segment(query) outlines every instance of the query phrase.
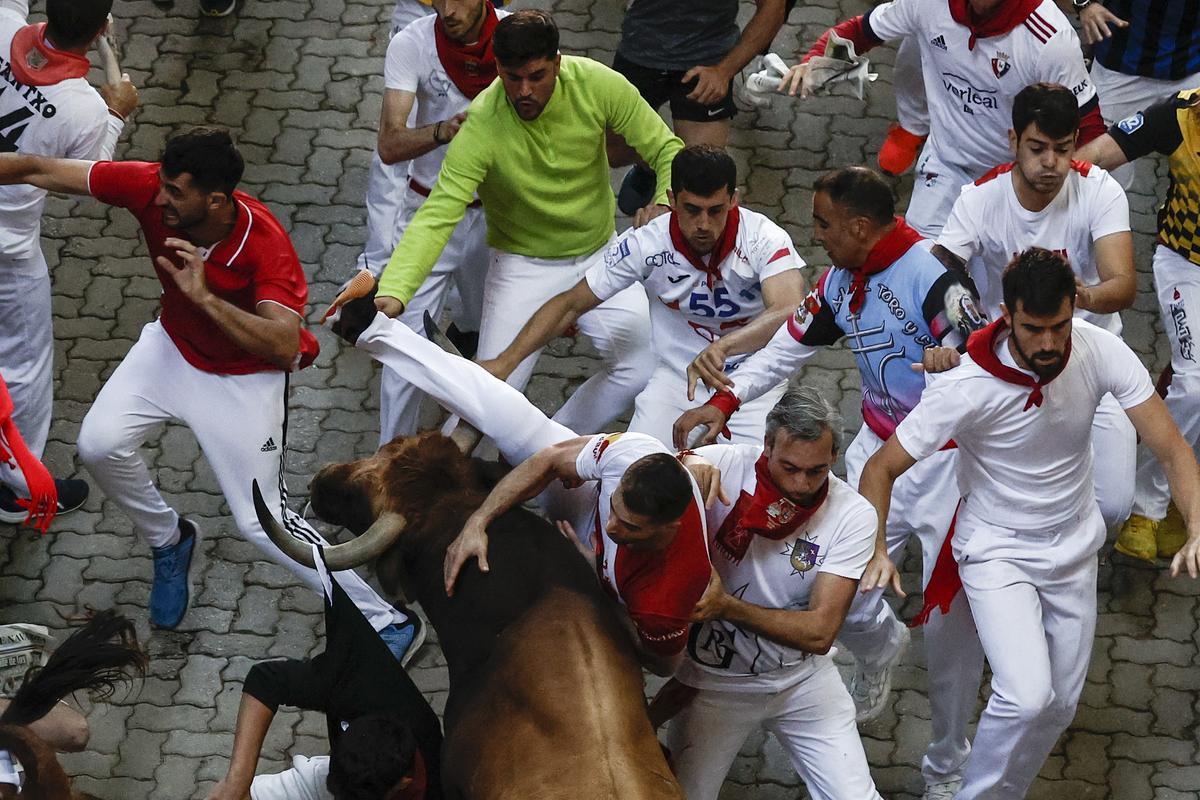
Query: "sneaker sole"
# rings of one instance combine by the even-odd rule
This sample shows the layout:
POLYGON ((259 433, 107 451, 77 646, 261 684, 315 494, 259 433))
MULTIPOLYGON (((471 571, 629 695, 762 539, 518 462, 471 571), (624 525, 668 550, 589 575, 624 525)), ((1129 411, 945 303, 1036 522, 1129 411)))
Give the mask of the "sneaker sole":
POLYGON ((881 701, 874 707, 856 715, 855 720, 859 724, 872 721, 882 714, 887 705, 887 700, 890 696, 892 683, 892 672, 902 659, 908 648, 911 641, 911 634, 907 626, 901 621, 902 628, 901 641, 892 657, 883 668, 887 674, 881 694, 881 701))
MULTIPOLYGON (((0 523, 15 525, 19 525, 24 522, 28 515, 28 511, 24 509, 16 511, 8 511, 0 508, 0 523)), ((70 514, 82 508, 85 503, 87 498, 85 497, 80 503, 70 508, 63 508, 56 511, 55 515, 55 519, 70 514)))
MULTIPOLYGON (((426 643, 428 623, 420 621, 418 625, 413 639, 400 662, 402 669, 407 667, 426 643)), ((415 611, 408 610, 408 613, 418 619, 415 611)))
POLYGON ((194 589, 198 559, 198 548, 202 540, 202 533, 201 526, 189 517, 188 522, 192 525, 194 530, 192 552, 186 579, 187 583, 187 597, 184 609, 177 622, 171 626, 156 625, 151 620, 151 626, 157 630, 169 631, 178 629, 186 617, 194 598, 194 589))

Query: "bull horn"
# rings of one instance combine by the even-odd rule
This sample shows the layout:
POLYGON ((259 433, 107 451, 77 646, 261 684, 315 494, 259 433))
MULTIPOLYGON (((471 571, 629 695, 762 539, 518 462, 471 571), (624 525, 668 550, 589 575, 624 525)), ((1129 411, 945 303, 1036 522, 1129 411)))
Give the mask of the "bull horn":
MULTIPOLYGON (((445 332, 432 317, 430 313, 426 311, 423 318, 424 329, 428 339, 446 352, 461 358, 465 358, 445 332)), ((459 422, 449 437, 459 448, 465 454, 470 454, 483 438, 482 433, 461 418, 459 422)))
MULTIPOLYGON (((353 569, 378 557, 393 545, 404 530, 406 523, 404 516, 394 512, 384 511, 364 534, 346 543, 325 546, 323 550, 329 571, 340 571, 353 569)), ((258 519, 267 536, 278 548, 295 561, 310 568, 315 567, 310 543, 293 536, 274 517, 262 497, 257 480, 252 483, 253 502, 258 519)))

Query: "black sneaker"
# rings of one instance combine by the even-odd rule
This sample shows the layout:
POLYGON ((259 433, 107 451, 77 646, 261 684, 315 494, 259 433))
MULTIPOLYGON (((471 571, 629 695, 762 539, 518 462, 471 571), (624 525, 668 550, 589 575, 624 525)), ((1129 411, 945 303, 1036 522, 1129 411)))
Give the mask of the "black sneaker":
POLYGON ((234 9, 236 5, 236 0, 200 0, 200 10, 203 15, 214 17, 223 17, 229 15, 234 9))
POLYGON ((620 211, 627 216, 634 216, 638 210, 645 207, 653 200, 657 186, 657 175, 652 169, 638 164, 631 168, 624 178, 617 195, 617 204, 620 211))
MULTIPOLYGON (((85 503, 89 495, 89 486, 86 481, 75 479, 55 479, 58 498, 56 515, 60 516, 78 509, 85 503)), ((29 511, 18 504, 16 495, 8 486, 0 485, 0 522, 11 524, 19 524, 25 521, 29 511)))

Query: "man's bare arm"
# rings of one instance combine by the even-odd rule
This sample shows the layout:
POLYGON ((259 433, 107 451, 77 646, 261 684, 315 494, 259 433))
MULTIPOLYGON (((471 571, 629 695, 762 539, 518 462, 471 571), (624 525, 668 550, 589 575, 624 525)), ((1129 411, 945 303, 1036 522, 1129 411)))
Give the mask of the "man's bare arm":
POLYGON ((517 335, 511 344, 497 358, 480 363, 494 375, 504 380, 518 367, 523 360, 562 333, 584 313, 600 304, 601 300, 591 290, 585 278, 581 278, 575 286, 553 297, 538 309, 517 335))
POLYGON ((890 500, 895 481, 917 462, 910 455, 893 434, 867 462, 862 472, 858 488, 859 492, 877 511, 877 530, 874 554, 860 582, 860 589, 863 593, 890 585, 900 597, 904 597, 899 574, 887 553, 886 536, 886 524, 890 509, 890 500))
POLYGON ((413 128, 408 127, 408 122, 416 97, 415 93, 388 88, 384 95, 377 144, 379 157, 386 165, 411 160, 449 143, 460 128, 466 114, 459 114, 429 125, 413 128))
POLYGON ((934 244, 930 251, 931 255, 938 259, 948 270, 959 272, 965 271, 966 261, 949 250, 945 247, 939 244, 934 244))
POLYGON ((1089 162, 1109 171, 1127 163, 1129 160, 1114 138, 1106 133, 1087 143, 1077 150, 1076 156, 1077 160, 1089 162))
POLYGON ((0 185, 29 184, 53 192, 84 195, 89 194, 88 177, 93 161, 53 158, 6 153, 0 155, 0 185))
POLYGON ((1097 313, 1115 313, 1132 306, 1136 296, 1136 280, 1132 234, 1126 230, 1103 237, 1094 243, 1094 255, 1100 282, 1093 286, 1080 287, 1076 303, 1079 308, 1097 313))

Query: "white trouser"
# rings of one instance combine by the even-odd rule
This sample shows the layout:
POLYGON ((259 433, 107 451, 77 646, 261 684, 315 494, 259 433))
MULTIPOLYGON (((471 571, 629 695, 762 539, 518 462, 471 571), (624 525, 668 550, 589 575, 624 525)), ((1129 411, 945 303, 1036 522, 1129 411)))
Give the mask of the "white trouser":
MULTIPOLYGON (((936 608, 923 626, 931 712, 932 740, 922 762, 922 773, 929 784, 959 778, 971 749, 966 729, 974 712, 983 672, 983 653, 966 597, 959 593, 946 615, 936 608)), ((889 556, 894 560, 899 558, 910 536, 917 536, 922 550, 922 586, 927 585, 958 505, 959 493, 956 474, 957 450, 944 450, 918 462, 894 483, 886 533, 889 556)), ((884 598, 882 588, 868 593, 856 593, 838 639, 868 671, 881 668, 894 649, 899 629, 903 625, 884 598)), ((845 454, 848 483, 856 489, 866 461, 882 447, 883 441, 864 424, 845 454)))
MULTIPOLYGON (((102 491, 132 520, 134 530, 156 548, 177 541, 178 514, 164 502, 137 450, 152 426, 174 418, 191 429, 219 484, 239 532, 275 562, 292 570, 299 580, 319 594, 323 590, 316 572, 299 565, 272 544, 259 524, 252 502, 251 485, 256 478, 268 508, 279 508, 285 526, 299 538, 313 543, 324 539, 297 515, 286 510, 282 476, 286 428, 286 374, 273 371, 242 375, 222 375, 202 371, 188 364, 158 321, 145 325, 139 338, 101 390, 81 425, 77 445, 80 457, 102 491)), ((356 573, 336 573, 346 592, 377 630, 393 622, 397 614, 356 573)))
MULTIPOLYGON (((649 379, 656 361, 651 348, 647 297, 643 286, 634 284, 578 318, 577 327, 588 336, 604 360, 600 370, 581 385, 553 417, 572 431, 599 432, 628 408, 649 379)), ((607 245, 591 254, 570 259, 547 259, 522 256, 493 249, 485 283, 483 313, 477 357, 481 360, 495 358, 507 347, 543 303, 575 285, 607 249, 607 245)), ((531 376, 540 350, 527 357, 507 379, 509 384, 522 390, 531 376)))
MULTIPOLYGON (((440 318, 452 283, 457 285, 462 305, 461 319, 465 330, 478 331, 483 300, 483 288, 489 257, 486 241, 486 222, 481 208, 468 208, 462 220, 458 223, 431 273, 398 318, 416 332, 423 333, 423 316, 427 312, 436 320, 440 318)), ((417 433, 422 396, 408 382, 385 368, 381 374, 380 447, 399 435, 412 435, 417 433)), ((425 198, 408 187, 401 216, 405 226, 410 221, 425 198)))
MULTIPOLYGON (((1153 259, 1154 281, 1163 322, 1171 348, 1172 379, 1165 400, 1171 415, 1184 437, 1196 449, 1200 439, 1200 352, 1191 327, 1195 324, 1200 332, 1200 265, 1192 263, 1168 247, 1157 245, 1153 259)), ((1157 459, 1145 444, 1138 444, 1133 513, 1157 520, 1163 519, 1166 515, 1170 494, 1165 474, 1157 459)))
MULTIPOLYGON (((713 394, 701 383, 697 383, 695 401, 687 400, 687 373, 679 371, 687 365, 669 366, 659 362, 645 388, 635 399, 635 410, 628 429, 653 436, 672 448, 672 426, 681 414, 704 403, 713 394)), ((764 441, 766 416, 782 396, 787 386, 786 380, 759 397, 742 405, 728 422, 732 443, 758 445, 764 441)))
POLYGON ((855 708, 831 659, 819 656, 821 664, 805 678, 777 693, 701 690, 670 723, 666 734, 673 770, 689 800, 716 800, 729 768, 748 736, 761 727, 772 733, 787 752, 794 768, 804 781, 813 800, 874 800, 880 797, 875 788, 855 722, 855 708))
MULTIPOLYGON (((357 346, 436 401, 445 409, 468 423, 493 440, 505 461, 516 466, 541 449, 578 436, 574 431, 547 417, 517 389, 501 381, 474 362, 447 353, 397 320, 378 314, 371 325, 358 337, 357 346)), ((596 504, 594 487, 585 486, 568 490, 556 480, 538 499, 552 519, 569 521, 582 536, 591 530, 596 504)))
POLYGON ((897 50, 894 67, 893 87, 897 110, 897 118, 901 126, 907 131, 918 136, 927 136, 929 132, 930 120, 922 73, 922 66, 919 41, 912 36, 903 38, 897 50))
POLYGON ((1112 395, 1107 393, 1098 405, 1092 426, 1093 480, 1100 511, 1107 528, 1114 529, 1123 524, 1129 517, 1134 498, 1134 485, 1137 455, 1137 434, 1128 417, 1112 395))
POLYGON ((293 758, 293 767, 280 773, 258 775, 253 779, 250 790, 251 800, 335 800, 326 786, 329 770, 330 756, 309 757, 298 755, 293 758))
POLYGON ((997 527, 961 512, 953 544, 960 574, 992 673, 993 693, 981 717, 958 800, 1017 800, 1024 797, 1059 737, 1072 721, 1091 657, 1096 617, 1096 553, 1105 538, 1104 522, 1094 504, 1082 515, 1050 531, 1019 531, 997 527))
POLYGON ((978 176, 972 176, 960 168, 949 165, 935 152, 930 139, 925 145, 917 161, 913 189, 905 216, 906 222, 926 238, 933 241, 941 231, 963 186, 974 181, 978 176))
MULTIPOLYGON (((1090 75, 1099 97, 1101 112, 1106 123, 1110 125, 1120 121, 1178 92, 1200 86, 1200 72, 1176 81, 1156 79, 1137 75, 1130 75, 1110 70, 1097 61, 1093 61, 1090 75)), ((1133 182, 1136 164, 1126 164, 1110 171, 1127 191, 1133 182)))
MULTIPOLYGON (((43 453, 51 422, 53 401, 53 341, 50 276, 40 246, 29 259, 0 258, 0 359, 0 371, 14 403, 13 419, 30 452, 40 460, 43 453)), ((0 480, 21 497, 29 496, 27 485, 21 471, 0 463, 0 480)))

